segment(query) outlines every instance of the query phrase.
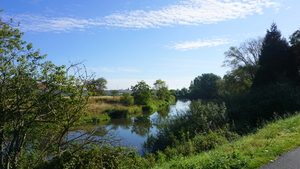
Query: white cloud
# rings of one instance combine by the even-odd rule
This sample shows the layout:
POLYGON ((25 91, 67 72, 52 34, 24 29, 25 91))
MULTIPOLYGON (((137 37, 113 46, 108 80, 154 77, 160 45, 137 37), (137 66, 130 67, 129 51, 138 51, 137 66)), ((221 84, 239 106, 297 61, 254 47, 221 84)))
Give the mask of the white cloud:
MULTIPOLYGON (((65 17, 49 17, 30 14, 26 14, 14 15, 16 20, 21 22, 21 28, 27 31, 27 30, 42 32, 53 31, 58 32, 76 30, 84 30, 93 26, 117 27, 138 28, 138 29, 145 28, 156 28, 165 26, 184 25, 194 25, 215 23, 238 18, 242 18, 255 13, 262 14, 265 7, 266 8, 270 8, 279 9, 280 3, 275 0, 245 0, 241 1, 233 0, 184 0, 186 1, 181 1, 174 5, 169 5, 157 10, 151 10, 147 11, 143 10, 137 10, 121 13, 117 13, 92 19, 88 19, 65 17)), ((5 15, 7 19, 9 16, 5 15)))
POLYGON ((201 47, 211 47, 220 45, 225 44, 229 44, 228 39, 222 38, 215 38, 217 39, 206 40, 202 40, 200 39, 196 41, 187 41, 182 43, 178 43, 172 46, 167 46, 167 48, 183 51, 197 49, 201 47))
POLYGON ((171 5, 163 8, 159 10, 145 11, 141 10, 132 11, 125 13, 113 14, 100 19, 101 24, 109 26, 121 27, 144 28, 149 28, 165 26, 182 25, 194 25, 216 23, 216 22, 245 17, 247 15, 251 15, 255 13, 263 14, 263 8, 267 8, 272 7, 277 8, 280 4, 271 0, 245 0, 241 1, 231 0, 189 0, 187 1, 182 1, 176 5, 171 5))

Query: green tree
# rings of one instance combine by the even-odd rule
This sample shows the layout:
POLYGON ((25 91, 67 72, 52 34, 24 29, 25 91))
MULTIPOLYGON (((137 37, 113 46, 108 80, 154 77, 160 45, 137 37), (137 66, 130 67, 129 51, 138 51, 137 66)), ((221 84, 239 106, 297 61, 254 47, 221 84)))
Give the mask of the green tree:
POLYGON ((274 22, 271 26, 270 30, 267 30, 267 34, 265 35, 262 47, 261 55, 259 57, 259 68, 256 74, 253 82, 254 88, 258 88, 267 85, 271 83, 280 83, 292 80, 298 76, 298 70, 295 56, 291 53, 289 45, 285 38, 281 37, 281 32, 277 28, 277 26, 274 22))
POLYGON ((126 106, 130 106, 134 104, 134 100, 132 96, 131 97, 130 93, 124 92, 121 97, 120 100, 120 102, 126 106))
POLYGON ((135 103, 139 105, 148 105, 146 104, 150 101, 152 93, 151 95, 151 93, 150 86, 143 81, 140 82, 137 82, 139 83, 134 86, 131 86, 132 94, 132 95, 134 98, 135 103))
POLYGON ((49 61, 43 61, 46 55, 41 55, 39 50, 35 51, 32 44, 21 40, 23 33, 7 24, 1 21, 0 28, 0 118, 0 169, 19 168, 33 168, 38 164, 52 159, 58 157, 66 151, 73 153, 85 147, 86 144, 93 142, 89 137, 81 138, 80 136, 70 139, 69 134, 71 128, 78 123, 78 120, 82 117, 88 98, 84 85, 87 78, 86 72, 81 72, 78 64, 74 64, 69 67, 63 66, 57 66, 49 61), (75 74, 70 75, 71 71, 75 74))
POLYGON ((258 63, 259 57, 261 54, 262 44, 263 40, 262 38, 259 38, 255 39, 251 39, 244 41, 246 42, 241 43, 239 47, 230 47, 230 49, 224 53, 225 55, 226 60, 223 62, 223 66, 231 67, 231 71, 227 73, 224 77, 226 87, 229 91, 227 92, 231 93, 233 92, 235 93, 241 91, 250 90, 252 83, 259 66, 258 63))
POLYGON ((202 74, 202 75, 195 78, 194 81, 192 81, 190 86, 191 96, 194 99, 216 99, 218 96, 218 83, 217 81, 221 79, 220 77, 212 73, 208 73, 206 74, 202 74))
MULTIPOLYGON (((290 36, 290 40, 291 48, 292 53, 296 59, 297 63, 297 67, 299 71, 300 69, 300 29, 298 30, 297 30, 290 36)), ((299 83, 299 78, 298 81, 299 83)))
POLYGON ((119 91, 117 90, 112 90, 111 93, 112 96, 114 97, 119 95, 119 91))
POLYGON ((106 95, 105 91, 104 91, 107 87, 106 88, 107 82, 108 81, 104 78, 103 77, 96 79, 92 79, 88 81, 87 82, 88 91, 92 93, 94 95, 106 95))
POLYGON ((168 87, 166 83, 166 82, 160 79, 159 79, 155 81, 154 86, 154 90, 158 99, 167 101, 169 100, 171 95, 169 89, 168 91, 168 87))

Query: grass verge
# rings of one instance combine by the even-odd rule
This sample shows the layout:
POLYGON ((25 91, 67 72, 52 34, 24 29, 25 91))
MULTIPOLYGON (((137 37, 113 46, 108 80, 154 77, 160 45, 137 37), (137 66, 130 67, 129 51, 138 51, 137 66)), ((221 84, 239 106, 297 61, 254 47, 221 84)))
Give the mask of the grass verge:
POLYGON ((300 135, 300 113, 285 119, 279 119, 276 121, 267 124, 263 127, 257 130, 257 132, 242 137, 236 141, 218 146, 215 149, 192 156, 184 157, 180 155, 178 156, 174 156, 171 161, 166 161, 161 159, 157 160, 156 166, 153 168, 181 168, 179 169, 188 168, 193 168, 206 169, 215 168, 213 169, 222 168, 235 168, 239 169, 243 168, 252 169, 257 168, 274 160, 280 155, 299 146, 300 146, 300 141, 299 143, 300 135))

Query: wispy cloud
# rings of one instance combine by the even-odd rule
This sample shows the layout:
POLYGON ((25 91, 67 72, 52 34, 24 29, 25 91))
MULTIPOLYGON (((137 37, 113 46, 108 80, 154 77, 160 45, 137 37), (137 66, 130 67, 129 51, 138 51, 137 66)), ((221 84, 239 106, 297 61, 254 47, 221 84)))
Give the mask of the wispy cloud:
POLYGON ((91 18, 87 19, 67 17, 51 17, 28 14, 15 15, 15 18, 22 23, 21 28, 28 30, 43 32, 50 31, 54 31, 58 32, 76 30, 84 30, 88 28, 96 26, 112 27, 139 28, 137 29, 146 28, 157 28, 165 26, 186 25, 190 25, 209 24, 238 18, 242 18, 255 13, 262 14, 265 7, 266 8, 272 8, 277 9, 281 4, 275 0, 244 0, 240 1, 234 0, 184 0, 186 1, 181 1, 176 4, 163 7, 157 10, 135 10, 122 13, 116 13, 105 16, 101 16, 97 18, 91 18))
MULTIPOLYGON (((64 32, 73 30, 77 30, 81 31, 92 26, 96 24, 96 23, 89 20, 83 19, 64 17, 53 17, 51 18, 38 15, 25 14, 21 14, 13 17, 14 20, 17 21, 21 22, 21 29, 38 32, 47 32, 51 31, 58 32, 64 32)), ((5 17, 8 18, 8 16, 5 17)))
POLYGON ((197 49, 203 47, 211 47, 229 43, 228 39, 222 38, 215 38, 217 39, 206 40, 202 40, 200 39, 196 41, 188 41, 180 43, 177 43, 171 46, 165 46, 168 48, 183 51, 197 49))
POLYGON ((103 25, 121 27, 144 28, 149 28, 165 26, 182 25, 194 25, 216 23, 216 22, 245 17, 247 15, 251 15, 255 13, 263 14, 263 8, 270 7, 278 7, 280 3, 269 0, 245 0, 241 1, 231 0, 188 0, 186 1, 180 1, 179 4, 167 6, 159 10, 146 11, 142 10, 138 10, 132 11, 125 13, 113 14, 100 19, 100 21, 103 25))

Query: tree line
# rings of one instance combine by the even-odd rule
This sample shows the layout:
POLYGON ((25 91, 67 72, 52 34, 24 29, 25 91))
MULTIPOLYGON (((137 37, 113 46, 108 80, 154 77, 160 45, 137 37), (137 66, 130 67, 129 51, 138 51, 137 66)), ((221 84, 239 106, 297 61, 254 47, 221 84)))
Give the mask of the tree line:
MULTIPOLYGON (((189 88, 184 88, 177 92, 179 97, 186 97, 193 100, 190 105, 187 111, 165 121, 165 126, 155 134, 149 136, 143 145, 148 151, 157 155, 157 158, 172 159, 172 156, 188 156, 212 149, 218 145, 238 139, 242 135, 255 131, 269 120, 283 118, 293 114, 300 110, 300 76, 299 72, 300 68, 300 30, 296 30, 290 37, 288 42, 282 35, 274 22, 263 38, 250 39, 242 43, 237 47, 231 47, 225 53, 225 60, 222 64, 231 68, 222 78, 212 73, 206 73, 195 78, 191 83, 189 88)), ((241 163, 238 168, 243 168, 241 163)))
POLYGON ((276 24, 272 23, 271 27, 267 31, 265 36, 247 40, 238 46, 232 47, 224 53, 225 59, 222 65, 231 69, 223 77, 210 73, 205 73, 195 78, 191 83, 189 88, 184 88, 178 91, 178 96, 193 99, 213 100, 219 102, 225 102, 228 109, 229 115, 232 119, 244 121, 248 117, 249 123, 254 124, 258 118, 269 118, 275 113, 282 114, 286 112, 291 112, 299 110, 299 100, 300 68, 300 30, 296 30, 289 38, 289 41, 282 37, 281 33, 276 24))

